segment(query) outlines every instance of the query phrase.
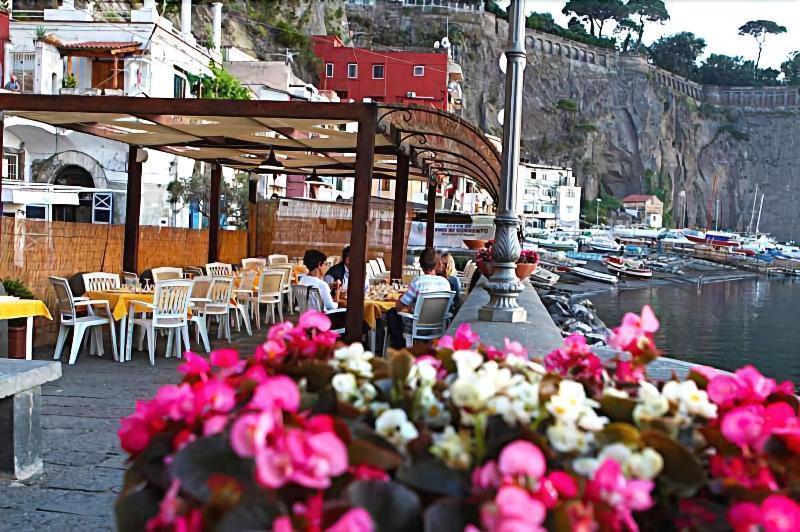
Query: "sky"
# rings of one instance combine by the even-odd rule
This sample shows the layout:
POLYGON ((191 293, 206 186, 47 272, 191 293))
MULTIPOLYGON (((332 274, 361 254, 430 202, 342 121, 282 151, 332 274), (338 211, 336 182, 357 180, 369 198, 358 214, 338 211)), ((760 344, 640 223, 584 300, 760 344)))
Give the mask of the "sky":
MULTIPOLYGON (((772 20, 786 27, 787 33, 768 37, 762 55, 760 66, 779 69, 780 65, 793 51, 800 50, 800 0, 664 0, 671 18, 664 25, 650 24, 645 26, 644 42, 648 44, 662 36, 688 31, 706 40, 706 54, 715 53, 754 59, 757 54, 757 46, 752 36, 738 36, 738 28, 747 21, 761 19, 772 20)), ((565 26, 569 18, 561 13, 566 0, 526 0, 527 11, 549 12, 560 25, 565 26)), ((612 28, 604 29, 604 35, 611 35, 612 28)))

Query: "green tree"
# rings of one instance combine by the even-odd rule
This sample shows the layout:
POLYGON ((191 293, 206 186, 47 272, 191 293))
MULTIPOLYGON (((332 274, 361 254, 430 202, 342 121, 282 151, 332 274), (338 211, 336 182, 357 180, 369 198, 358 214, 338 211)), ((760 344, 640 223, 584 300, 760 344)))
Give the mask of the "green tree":
POLYGON ((246 100, 250 99, 250 92, 247 88, 243 87, 238 79, 233 76, 222 67, 212 63, 208 66, 212 73, 212 76, 202 75, 197 76, 189 74, 186 74, 192 89, 192 93, 201 98, 210 99, 233 99, 246 100))
POLYGON ((652 44, 649 50, 652 60, 660 67, 682 76, 693 79, 697 79, 697 59, 703 52, 706 46, 704 39, 700 38, 689 32, 682 32, 674 35, 662 37, 652 44))
POLYGON ((563 14, 568 15, 572 14, 580 19, 589 23, 590 27, 590 34, 594 36, 602 37, 602 33, 605 22, 609 20, 621 20, 625 18, 628 12, 621 0, 568 0, 562 10, 563 14))
POLYGON ((784 74, 786 82, 793 85, 800 84, 800 51, 795 51, 789 55, 789 58, 781 64, 781 72, 784 74))
MULTIPOLYGON (((167 190, 170 195, 169 201, 175 213, 181 209, 179 202, 185 205, 192 203, 196 204, 202 216, 208 220, 210 213, 210 165, 206 165, 206 171, 202 173, 196 170, 190 177, 180 178, 167 184, 167 190)), ((237 173, 232 181, 223 179, 221 186, 221 194, 223 198, 220 211, 227 221, 227 225, 245 228, 247 221, 248 189, 248 173, 237 173)))
POLYGON ((700 81, 704 84, 733 86, 750 84, 752 78, 752 61, 743 61, 743 58, 738 56, 734 57, 720 54, 711 54, 699 68, 699 73, 700 81))
POLYGON ((635 23, 637 38, 636 43, 632 48, 637 51, 641 45, 646 23, 662 23, 669 20, 670 16, 663 0, 629 0, 626 5, 628 18, 635 23))
POLYGON ((755 40, 758 46, 758 53, 756 58, 754 72, 757 70, 765 41, 769 34, 781 34, 786 32, 787 28, 769 20, 753 20, 746 23, 739 28, 739 35, 743 36, 748 35, 752 36, 755 40))
POLYGON ((533 12, 526 18, 526 27, 550 33, 554 33, 554 31, 558 26, 550 13, 543 13, 533 12))

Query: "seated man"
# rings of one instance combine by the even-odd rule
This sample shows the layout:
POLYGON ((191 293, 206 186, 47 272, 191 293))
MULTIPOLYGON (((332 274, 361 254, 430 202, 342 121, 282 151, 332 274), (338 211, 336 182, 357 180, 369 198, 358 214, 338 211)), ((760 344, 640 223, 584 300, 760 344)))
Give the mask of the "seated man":
MULTIPOLYGON (((340 286, 346 295, 349 280, 350 268, 350 259, 349 255, 350 249, 349 245, 343 248, 341 256, 341 262, 329 268, 323 279, 325 282, 332 286, 340 286)), ((369 282, 365 277, 365 294, 369 286, 369 282)))
POLYGON ((439 262, 439 256, 433 248, 426 248, 420 255, 419 264, 423 273, 411 281, 406 292, 397 301, 395 309, 391 309, 386 316, 390 346, 395 349, 400 349, 406 346, 403 334, 403 322, 399 312, 413 312, 419 294, 435 292, 450 292, 450 284, 446 278, 436 275, 436 269, 439 262))
POLYGON ((327 258, 325 254, 318 250, 311 250, 305 252, 303 259, 303 263, 308 270, 308 274, 300 276, 297 284, 316 288, 321 300, 317 302, 317 307, 324 312, 338 308, 338 290, 337 288, 336 299, 332 296, 330 286, 323 279, 328 270, 328 266, 325 262, 327 258))

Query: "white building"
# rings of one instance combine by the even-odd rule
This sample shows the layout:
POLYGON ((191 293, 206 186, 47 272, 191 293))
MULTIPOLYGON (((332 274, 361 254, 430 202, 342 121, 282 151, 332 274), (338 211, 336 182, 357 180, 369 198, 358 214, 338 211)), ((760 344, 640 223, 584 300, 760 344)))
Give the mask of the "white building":
POLYGON ((575 186, 575 179, 570 168, 532 164, 522 161, 518 168, 516 213, 523 218, 525 227, 553 229, 558 228, 578 230, 579 226, 581 199, 581 187, 575 186))
MULTIPOLYGON (((4 84, 12 73, 17 76, 23 92, 45 94, 122 95, 140 97, 191 98, 187 75, 210 74, 209 63, 221 63, 221 3, 214 4, 213 47, 208 49, 198 43, 191 33, 191 0, 182 0, 180 29, 158 14, 156 0, 144 0, 142 8, 125 13, 105 13, 94 9, 91 2, 84 8, 75 7, 74 0, 64 0, 57 9, 13 13, 10 26, 11 44, 8 48, 4 84)), ((22 182, 80 186, 113 191, 114 223, 124 220, 124 192, 126 188, 128 145, 61 128, 55 128, 36 122, 10 117, 5 120, 4 137, 4 163, 7 179, 17 179, 22 182)), ((189 213, 181 213, 176 217, 169 202, 168 183, 180 177, 189 177, 195 168, 193 160, 149 149, 148 160, 143 164, 141 222, 146 225, 171 224, 187 226, 189 213)), ((120 124, 106 125, 130 133, 137 132, 120 124)), ((10 212, 20 213, 19 205, 4 206, 10 212)), ((73 221, 87 221, 87 213, 83 212, 73 221)))

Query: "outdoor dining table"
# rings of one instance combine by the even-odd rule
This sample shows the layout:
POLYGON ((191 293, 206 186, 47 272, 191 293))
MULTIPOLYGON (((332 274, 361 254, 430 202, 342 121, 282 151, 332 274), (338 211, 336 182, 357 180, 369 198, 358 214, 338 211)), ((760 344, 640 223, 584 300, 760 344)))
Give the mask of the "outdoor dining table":
POLYGON ((0 299, 0 320, 7 320, 19 318, 26 318, 26 337, 25 360, 32 360, 32 350, 33 318, 36 316, 42 316, 52 321, 52 316, 43 301, 30 299, 16 299, 9 296, 2 296, 0 299))
MULTIPOLYGON (((379 300, 377 299, 364 299, 364 322, 368 325, 370 330, 368 334, 370 343, 370 348, 374 354, 376 343, 376 339, 377 323, 388 311, 396 306, 396 299, 379 300)), ((347 306, 347 299, 340 298, 338 302, 340 306, 347 306)))
POLYGON ((144 312, 148 310, 145 305, 136 305, 137 302, 153 303, 154 291, 134 292, 129 290, 119 289, 121 290, 97 291, 91 291, 86 294, 91 300, 105 300, 109 302, 109 306, 112 310, 112 316, 114 320, 119 322, 119 331, 120 353, 119 361, 124 362, 131 359, 132 345, 133 319, 128 320, 128 316, 137 312, 144 312))

